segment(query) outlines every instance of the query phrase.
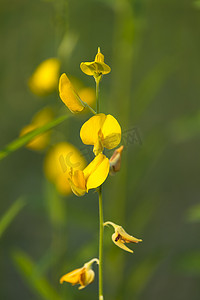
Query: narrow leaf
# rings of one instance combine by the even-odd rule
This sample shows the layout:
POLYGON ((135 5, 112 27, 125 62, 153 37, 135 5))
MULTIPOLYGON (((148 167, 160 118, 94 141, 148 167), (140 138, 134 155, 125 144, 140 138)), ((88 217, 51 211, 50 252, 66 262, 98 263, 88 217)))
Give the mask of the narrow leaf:
POLYGON ((22 147, 28 143, 33 139, 39 135, 51 129, 60 124, 70 116, 70 115, 65 114, 65 115, 59 117, 41 127, 34 130, 28 133, 23 136, 16 139, 5 147, 4 149, 0 151, 0 160, 1 160, 13 152, 17 150, 22 147))
POLYGON ((14 219, 21 210, 24 207, 25 203, 24 199, 20 198, 16 200, 7 211, 0 220, 0 238, 4 232, 14 219))
POLYGON ((48 300, 61 300, 61 298, 59 294, 55 291, 45 277, 41 276, 34 270, 36 270, 34 262, 31 259, 27 254, 23 252, 18 250, 13 253, 13 260, 17 268, 21 274, 24 279, 32 289, 35 292, 43 299, 48 300))

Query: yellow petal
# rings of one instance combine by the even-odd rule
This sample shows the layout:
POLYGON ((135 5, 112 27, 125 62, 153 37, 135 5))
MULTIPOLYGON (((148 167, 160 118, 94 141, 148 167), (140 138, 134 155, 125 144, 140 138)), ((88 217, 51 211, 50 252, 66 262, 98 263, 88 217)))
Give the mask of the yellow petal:
POLYGON ((85 188, 85 179, 83 171, 79 170, 75 170, 74 173, 71 178, 75 186, 79 187, 79 188, 84 190, 85 188))
POLYGON ((111 115, 107 115, 104 123, 102 129, 103 139, 103 143, 104 147, 108 149, 112 149, 116 147, 120 143, 121 139, 121 128, 117 120, 111 115))
POLYGON ((93 61, 94 62, 82 62, 80 66, 81 69, 86 75, 93 76, 104 74, 106 74, 110 73, 111 69, 107 64, 101 62, 97 62, 93 61))
POLYGON ((126 232, 120 225, 117 229, 117 233, 120 234, 120 235, 125 242, 127 243, 134 242, 132 243, 137 243, 142 241, 142 239, 138 239, 132 236, 127 233, 126 232))
POLYGON ((83 171, 79 170, 73 170, 71 167, 71 172, 68 173, 70 177, 71 178, 68 178, 70 184, 73 192, 78 196, 81 196, 85 194, 86 190, 86 183, 83 171))
POLYGON ((98 48, 98 52, 95 57, 95 62, 100 62, 104 63, 104 55, 101 53, 100 48, 99 46, 98 48))
POLYGON ((65 73, 63 73, 60 78, 59 83, 59 91, 60 97, 61 99, 70 110, 71 112, 76 113, 82 111, 85 107, 84 103, 81 100, 75 91, 70 81, 65 73))
POLYGON ((122 249, 128 252, 132 253, 134 252, 130 249, 122 242, 121 241, 117 232, 116 232, 112 235, 112 239, 115 244, 122 249))
POLYGON ((83 289, 84 288, 88 285, 94 281, 95 274, 93 270, 92 269, 88 269, 90 270, 87 270, 83 273, 82 273, 80 277, 80 281, 81 287, 80 285, 79 290, 83 289))
POLYGON ((78 268, 80 269, 76 269, 66 274, 60 278, 60 282, 61 284, 65 281, 66 282, 72 283, 74 286, 74 284, 78 284, 79 283, 79 279, 81 275, 85 270, 85 268, 78 268))
POLYGON ((102 114, 98 114, 92 117, 82 125, 80 132, 80 136, 83 143, 87 145, 93 145, 97 142, 98 136, 99 131, 103 125, 104 122, 106 118, 106 115, 101 113, 102 114))
POLYGON ((106 179, 108 175, 109 171, 109 160, 106 156, 101 153, 99 155, 95 157, 95 158, 84 170, 84 175, 86 179, 86 182, 87 192, 89 189, 96 188, 102 184, 106 179))
POLYGON ((100 128, 96 142, 95 141, 93 151, 96 157, 99 153, 103 152, 104 146, 103 148, 102 133, 100 128))
POLYGON ((86 189, 82 189, 77 186, 75 186, 73 182, 68 179, 71 187, 72 192, 77 196, 79 196, 79 197, 84 195, 86 191, 86 189))

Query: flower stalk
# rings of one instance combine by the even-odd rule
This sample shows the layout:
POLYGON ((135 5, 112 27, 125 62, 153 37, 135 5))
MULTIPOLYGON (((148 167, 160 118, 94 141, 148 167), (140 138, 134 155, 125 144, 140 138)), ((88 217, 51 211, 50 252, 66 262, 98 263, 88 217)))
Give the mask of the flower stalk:
MULTIPOLYGON (((102 193, 102 185, 101 185, 98 190, 99 200, 99 300, 103 300, 103 263, 102 265, 103 257, 103 235, 104 227, 103 212, 102 193)), ((96 85, 96 107, 97 115, 100 111, 99 98, 99 81, 100 83, 99 77, 95 79, 96 85)))
POLYGON ((102 186, 100 186, 98 191, 99 195, 99 300, 103 300, 103 263, 103 235, 104 229, 103 222, 104 224, 103 217, 103 211, 102 194, 102 186))

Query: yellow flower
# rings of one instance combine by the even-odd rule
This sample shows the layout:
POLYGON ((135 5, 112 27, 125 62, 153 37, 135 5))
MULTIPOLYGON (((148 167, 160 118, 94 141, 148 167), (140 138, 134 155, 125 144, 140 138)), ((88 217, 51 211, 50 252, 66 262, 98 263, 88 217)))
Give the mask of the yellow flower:
POLYGON ((95 275, 94 271, 92 269, 92 265, 95 261, 98 265, 99 264, 99 260, 96 258, 94 258, 87 263, 86 262, 82 268, 80 268, 76 269, 68 273, 60 278, 60 283, 62 284, 64 281, 67 282, 71 283, 73 285, 80 284, 79 288, 78 289, 80 290, 84 288, 88 285, 94 281, 95 275))
POLYGON ((81 128, 80 135, 81 138, 83 143, 87 145, 94 145, 93 152, 97 155, 101 152, 102 152, 104 147, 108 149, 112 149, 116 147, 120 142, 121 138, 121 128, 119 124, 115 118, 111 115, 106 115, 101 113, 96 115, 92 117, 87 121, 85 122, 81 128))
POLYGON ((83 170, 75 170, 72 166, 68 174, 68 179, 71 186, 72 191, 78 196, 81 196, 85 194, 90 189, 96 188, 100 186, 106 179, 108 175, 109 171, 109 161, 107 157, 101 153, 99 155, 95 157, 91 163, 82 171, 83 170))
POLYGON ((64 103, 70 110, 73 113, 81 112, 85 107, 86 106, 85 104, 80 98, 76 92, 72 84, 65 73, 64 73, 60 76, 59 85, 59 94, 61 99, 64 103))
POLYGON ((112 239, 115 244, 119 247, 126 251, 133 253, 133 251, 126 246, 125 243, 137 243, 142 241, 142 239, 138 239, 126 233, 122 226, 117 225, 112 222, 109 221, 104 223, 104 226, 108 225, 112 225, 115 231, 116 232, 112 235, 112 239))
POLYGON ((52 147, 48 152, 45 158, 44 163, 44 172, 47 178, 50 182, 54 183, 59 193, 63 195, 67 195, 71 193, 71 187, 68 181, 68 172, 70 167, 73 167, 73 170, 82 169, 86 166, 86 162, 84 158, 81 154, 78 149, 71 144, 64 142, 60 142, 52 147))
MULTIPOLYGON (((20 133, 20 136, 22 136, 26 134, 31 131, 43 126, 44 125, 52 120, 53 116, 53 111, 49 108, 47 107, 37 113, 33 118, 31 123, 23 128, 20 133)), ((36 137, 30 142, 26 145, 26 147, 32 150, 43 150, 48 145, 50 138, 50 131, 45 133, 44 133, 36 137)))
POLYGON ((110 73, 111 69, 108 65, 104 63, 104 55, 100 52, 100 48, 99 46, 97 55, 95 56, 95 60, 91 62, 82 62, 80 66, 81 70, 86 74, 90 76, 94 76, 95 79, 101 79, 102 75, 110 73))
POLYGON ((110 163, 110 175, 115 175, 116 173, 116 172, 120 171, 121 165, 121 159, 122 153, 124 146, 120 146, 119 148, 115 150, 112 156, 109 161, 110 163))
POLYGON ((42 62, 36 69, 32 75, 29 80, 29 86, 32 92, 37 95, 42 96, 43 96, 52 92, 56 90, 58 82, 60 67, 60 61, 56 58, 51 58, 42 62))

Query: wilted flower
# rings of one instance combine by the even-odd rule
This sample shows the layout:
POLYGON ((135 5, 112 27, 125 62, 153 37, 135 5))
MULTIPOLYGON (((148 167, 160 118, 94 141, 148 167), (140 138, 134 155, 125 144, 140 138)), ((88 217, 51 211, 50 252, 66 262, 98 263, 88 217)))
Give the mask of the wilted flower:
POLYGON ((87 145, 94 145, 93 152, 97 155, 102 152, 104 147, 108 149, 112 149, 116 147, 120 142, 121 138, 121 128, 117 120, 111 115, 106 115, 102 113, 94 116, 84 123, 80 131, 80 136, 81 138, 83 143, 87 145))
POLYGON ((116 232, 112 235, 112 239, 115 244, 119 247, 126 251, 133 253, 133 251, 126 246, 125 243, 137 243, 142 241, 142 239, 138 239, 132 236, 125 232, 126 231, 122 228, 123 227, 115 224, 115 223, 108 221, 104 223, 104 226, 109 225, 113 226, 113 227, 115 231, 116 232))
POLYGON ((114 152, 109 161, 110 163, 110 175, 115 175, 116 173, 116 172, 120 171, 121 165, 121 159, 122 153, 124 146, 122 146, 120 147, 114 151, 114 152))
POLYGON ((85 263, 83 267, 74 270, 61 277, 60 281, 61 285, 64 281, 67 282, 71 283, 72 285, 79 284, 80 284, 79 289, 79 290, 84 288, 88 285, 94 281, 95 274, 93 270, 92 269, 92 265, 95 261, 98 265, 99 264, 99 260, 96 258, 93 259, 89 261, 90 262, 85 263))
POLYGON ((51 58, 42 62, 36 69, 32 75, 29 80, 29 86, 32 92, 37 95, 42 96, 43 96, 52 92, 57 88, 58 81, 60 69, 60 61, 56 58, 51 58))
MULTIPOLYGON (((41 127, 52 120, 53 116, 53 112, 51 108, 47 107, 37 113, 33 118, 30 124, 25 126, 21 131, 20 134, 20 136, 22 136, 40 127, 41 127)), ((32 150, 43 150, 48 145, 50 138, 50 131, 41 134, 36 137, 30 142, 26 145, 26 147, 32 150)))
POLYGON ((82 62, 80 66, 81 70, 86 74, 90 76, 94 76, 94 78, 100 80, 102 75, 110 73, 111 69, 108 65, 104 63, 104 56, 100 51, 100 46, 98 49, 98 52, 95 57, 95 60, 91 62, 82 62))

